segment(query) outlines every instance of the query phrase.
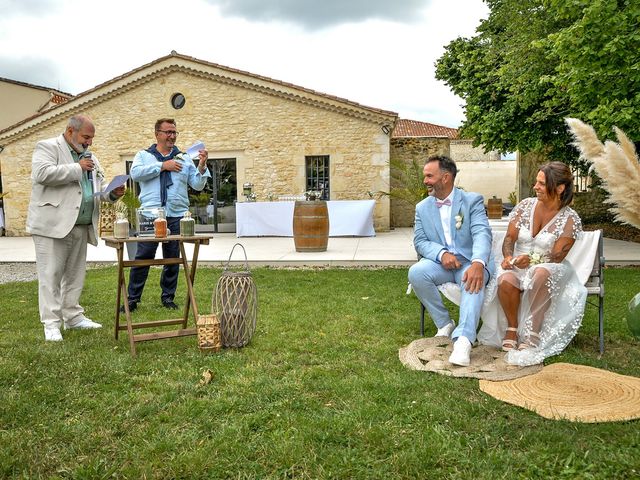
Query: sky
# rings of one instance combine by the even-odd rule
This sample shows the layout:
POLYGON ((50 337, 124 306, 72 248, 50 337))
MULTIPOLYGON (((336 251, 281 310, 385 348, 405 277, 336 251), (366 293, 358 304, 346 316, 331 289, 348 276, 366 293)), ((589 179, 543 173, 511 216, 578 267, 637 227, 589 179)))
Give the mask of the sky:
POLYGON ((372 107, 398 113, 400 118, 458 127, 464 119, 463 100, 453 94, 445 84, 435 79, 435 61, 443 54, 445 46, 457 37, 472 37, 482 18, 488 17, 488 7, 480 0, 111 0, 0 0, 0 77, 52 88, 75 95, 176 51, 181 54, 290 83, 372 107))

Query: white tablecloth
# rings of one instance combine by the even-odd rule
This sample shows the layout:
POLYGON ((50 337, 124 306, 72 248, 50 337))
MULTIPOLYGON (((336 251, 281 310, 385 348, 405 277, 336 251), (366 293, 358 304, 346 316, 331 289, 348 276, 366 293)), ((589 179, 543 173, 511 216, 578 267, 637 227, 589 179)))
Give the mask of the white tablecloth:
POLYGON ((373 213, 375 205, 375 200, 348 200, 344 201, 328 201, 327 206, 328 210, 330 227, 329 236, 375 236, 375 231, 373 225, 373 213))
POLYGON ((292 223, 294 206, 294 202, 286 202, 240 202, 236 203, 236 231, 237 237, 250 236, 293 236, 293 230, 292 223))
MULTIPOLYGON (((280 201, 282 202, 236 202, 236 229, 237 237, 256 236, 293 236, 293 218, 295 202, 280 201)), ((327 201, 330 228, 329 236, 375 236, 375 231, 373 225, 373 212, 375 205, 375 200, 351 200, 347 201, 327 201)))

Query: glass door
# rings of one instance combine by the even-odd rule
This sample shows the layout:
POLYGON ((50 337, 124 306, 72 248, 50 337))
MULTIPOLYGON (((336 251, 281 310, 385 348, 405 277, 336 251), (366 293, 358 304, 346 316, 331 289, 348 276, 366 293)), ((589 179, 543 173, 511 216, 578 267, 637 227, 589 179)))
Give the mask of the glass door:
POLYGON ((203 190, 199 192, 189 187, 190 210, 196 223, 195 232, 235 232, 235 202, 237 197, 236 158, 224 158, 222 159, 207 159, 207 166, 211 174, 203 190))

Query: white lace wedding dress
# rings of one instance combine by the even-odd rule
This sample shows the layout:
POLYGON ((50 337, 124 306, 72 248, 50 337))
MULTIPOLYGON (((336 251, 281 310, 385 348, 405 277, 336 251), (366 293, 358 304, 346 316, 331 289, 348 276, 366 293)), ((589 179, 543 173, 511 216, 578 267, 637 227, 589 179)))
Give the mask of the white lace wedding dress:
MULTIPOLYGON (((496 274, 486 287, 481 329, 478 334, 479 343, 500 347, 506 331, 506 320, 497 296, 497 284, 507 279, 503 275, 508 272, 515 274, 522 290, 521 302, 518 314, 518 340, 522 342, 530 339, 530 332, 539 330, 539 345, 535 348, 508 351, 505 358, 508 364, 524 366, 541 363, 545 358, 561 353, 575 335, 582 322, 587 293, 586 287, 580 282, 573 268, 566 260, 560 263, 540 263, 524 269, 505 270, 501 268, 502 254, 502 242, 494 247, 496 266, 496 274), (536 305, 532 279, 535 269, 545 268, 550 274, 549 278, 543 286, 545 301, 536 305), (545 309, 544 316, 536 316, 536 308, 545 309), (543 318, 541 327, 533 325, 537 319, 543 318)), ((528 198, 519 203, 510 214, 509 221, 518 228, 518 237, 514 250, 514 256, 535 253, 548 256, 559 237, 570 237, 576 239, 582 234, 581 220, 573 209, 565 207, 558 212, 555 217, 533 237, 531 230, 537 198, 528 198)))

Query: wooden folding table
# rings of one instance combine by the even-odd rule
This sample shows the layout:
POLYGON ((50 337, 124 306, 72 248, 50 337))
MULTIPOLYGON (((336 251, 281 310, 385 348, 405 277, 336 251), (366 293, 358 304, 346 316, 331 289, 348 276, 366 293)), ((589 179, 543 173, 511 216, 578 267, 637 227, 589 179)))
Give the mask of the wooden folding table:
POLYGON ((198 316, 198 311, 193 288, 200 245, 208 245, 212 235, 205 235, 199 234, 191 236, 172 235, 164 238, 148 237, 132 237, 125 239, 110 237, 103 237, 105 244, 116 249, 118 264, 118 281, 115 317, 115 337, 117 340, 120 329, 128 332, 131 355, 136 357, 136 342, 195 335, 196 335, 196 327, 187 328, 189 314, 191 310, 195 326, 198 316), (153 320, 133 323, 129 307, 127 288, 124 271, 128 267, 163 265, 176 265, 182 265, 186 282, 187 296, 182 318, 177 319, 153 320), (179 241, 180 254, 179 258, 138 260, 124 260, 124 251, 127 243, 150 242, 162 243, 168 241, 179 241), (141 334, 134 334, 135 329, 149 328, 166 326, 168 325, 178 325, 182 327, 175 330, 167 330, 141 334), (193 255, 190 264, 187 258, 185 247, 186 242, 194 245, 193 255), (122 304, 126 323, 120 323, 120 308, 122 304))

